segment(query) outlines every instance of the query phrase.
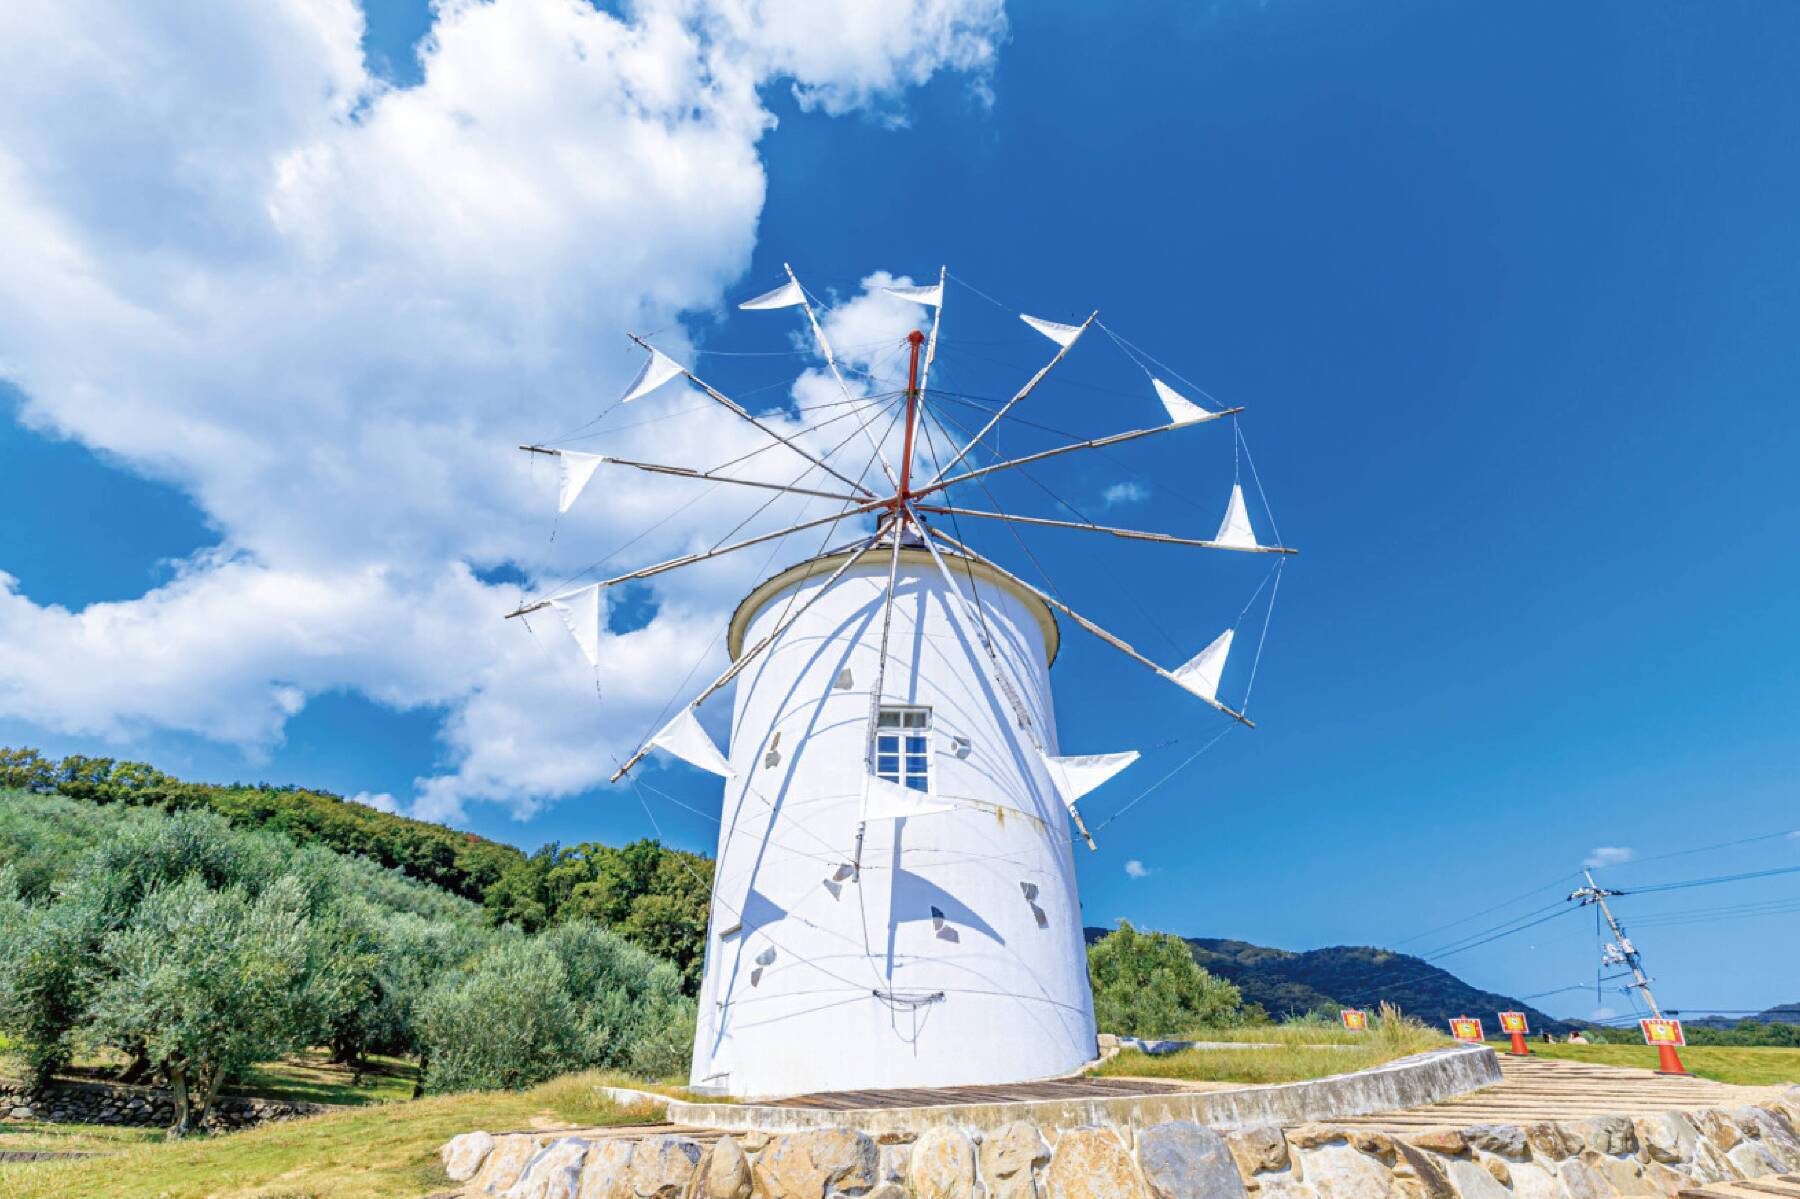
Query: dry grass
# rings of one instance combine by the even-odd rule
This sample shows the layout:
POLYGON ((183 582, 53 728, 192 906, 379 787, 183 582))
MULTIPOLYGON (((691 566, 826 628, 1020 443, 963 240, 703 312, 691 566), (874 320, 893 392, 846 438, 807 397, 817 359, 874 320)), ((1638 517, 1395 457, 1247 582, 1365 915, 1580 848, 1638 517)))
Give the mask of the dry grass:
MULTIPOLYGON (((579 1074, 557 1079, 525 1093, 483 1092, 387 1104, 272 1125, 225 1136, 137 1145, 82 1161, 0 1165, 0 1199, 47 1199, 78 1195, 103 1195, 118 1199, 412 1199, 450 1186, 437 1158, 438 1147, 458 1133, 481 1129, 495 1132, 645 1122, 661 1118, 657 1108, 623 1108, 598 1097, 595 1074, 579 1074)), ((30 1147, 75 1150, 77 1138, 95 1135, 87 1126, 40 1126, 67 1130, 67 1142, 30 1147)))
POLYGON ((1127 1050, 1093 1072, 1103 1076, 1128 1076, 1252 1084, 1300 1081, 1369 1068, 1404 1056, 1449 1044, 1448 1037, 1385 1006, 1366 1033, 1355 1033, 1321 1021, 1299 1020, 1278 1025, 1217 1030, 1199 1029, 1182 1039, 1261 1043, 1275 1048, 1193 1049, 1157 1056, 1127 1050))

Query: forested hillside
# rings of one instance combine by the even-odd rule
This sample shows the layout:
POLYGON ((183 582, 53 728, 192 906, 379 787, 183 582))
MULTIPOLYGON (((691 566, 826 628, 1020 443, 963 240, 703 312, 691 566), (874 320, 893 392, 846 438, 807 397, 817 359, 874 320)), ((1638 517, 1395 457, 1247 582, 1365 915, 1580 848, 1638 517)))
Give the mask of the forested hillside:
POLYGON ((573 846, 547 845, 528 857, 517 848, 443 826, 385 813, 327 792, 259 783, 222 785, 185 782, 146 764, 80 756, 51 761, 34 749, 0 747, 0 790, 59 795, 96 804, 213 813, 237 828, 278 833, 298 845, 314 844, 359 857, 481 904, 490 925, 512 924, 529 933, 577 920, 599 923, 680 968, 689 994, 696 990, 702 961, 712 865, 708 858, 641 841, 620 848, 587 842, 573 846))
POLYGON ((0 790, 0 1034, 24 1074, 46 1081, 76 1058, 111 1060, 125 1079, 166 1081, 176 1096, 178 1131, 195 1127, 221 1089, 248 1066, 318 1045, 350 1064, 371 1053, 407 1056, 419 1063, 422 1089, 434 1091, 525 1085, 574 1069, 618 1066, 655 1076, 683 1070, 693 1034, 693 1009, 677 969, 589 919, 571 915, 538 932, 494 922, 493 911, 363 858, 296 841, 271 829, 236 828, 216 812, 147 807, 0 790))

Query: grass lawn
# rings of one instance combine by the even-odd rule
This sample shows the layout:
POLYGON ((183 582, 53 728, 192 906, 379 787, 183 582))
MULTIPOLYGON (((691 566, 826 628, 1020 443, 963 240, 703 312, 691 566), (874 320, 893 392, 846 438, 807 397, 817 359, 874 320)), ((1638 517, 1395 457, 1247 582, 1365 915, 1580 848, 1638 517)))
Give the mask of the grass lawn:
MULTIPOLYGON (((1686 1069, 1700 1076, 1720 1082, 1745 1085, 1800 1084, 1800 1048, 1780 1047, 1690 1046, 1678 1050, 1686 1069)), ((1570 1045, 1564 1043, 1546 1044, 1533 1042, 1529 1047, 1534 1055, 1556 1059, 1649 1069, 1655 1069, 1658 1059, 1656 1050, 1648 1046, 1609 1044, 1570 1045)), ((1497 1049, 1504 1051, 1505 1043, 1495 1043, 1497 1049)))
MULTIPOLYGON (((657 1109, 620 1107, 597 1097, 594 1074, 568 1076, 523 1093, 483 1092, 388 1104, 271 1125, 231 1135, 128 1145, 88 1160, 0 1165, 0 1199, 42 1199, 98 1194, 113 1199, 413 1199, 450 1187, 436 1155, 440 1145, 456 1134, 483 1128, 494 1132, 647 1121, 661 1117, 657 1109)), ((97 1135, 89 1126, 32 1126, 48 1132, 67 1132, 68 1140, 28 1147, 75 1150, 79 1138, 97 1135)), ((7 1134, 0 1131, 0 1147, 9 1147, 7 1134)))
POLYGON ((1293 1024, 1221 1030, 1197 1030, 1184 1039, 1273 1043, 1277 1048, 1193 1049, 1156 1056, 1126 1050, 1092 1072, 1100 1076, 1127 1076, 1254 1084, 1292 1082, 1359 1070, 1450 1043, 1448 1038, 1425 1026, 1397 1021, 1390 1026, 1378 1021, 1366 1034, 1312 1024, 1293 1024))
POLYGON ((348 1067, 331 1063, 323 1050, 315 1050, 287 1059, 257 1065, 228 1088, 231 1094, 260 1098, 344 1105, 358 1105, 411 1099, 418 1071, 413 1063, 397 1057, 373 1056, 366 1061, 359 1085, 353 1085, 353 1073, 348 1067))

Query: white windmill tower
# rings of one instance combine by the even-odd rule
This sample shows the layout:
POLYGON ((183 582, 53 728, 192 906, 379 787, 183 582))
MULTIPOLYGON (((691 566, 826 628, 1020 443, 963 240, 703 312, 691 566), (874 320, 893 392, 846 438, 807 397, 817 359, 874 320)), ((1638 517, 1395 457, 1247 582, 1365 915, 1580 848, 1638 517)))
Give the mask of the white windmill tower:
POLYGON ((680 377, 805 460, 809 477, 785 484, 533 445, 561 462, 565 511, 601 463, 826 498, 843 506, 829 515, 655 565, 523 606, 511 615, 556 608, 591 658, 596 657, 599 590, 811 529, 872 517, 874 528, 776 573, 746 595, 728 625, 731 665, 617 770, 615 782, 656 747, 725 778, 692 1084, 742 1097, 851 1089, 1005 1083, 1063 1075, 1095 1056, 1095 1033, 1068 823, 1093 847, 1075 801, 1136 760, 1137 752, 1060 756, 1048 673, 1059 646, 1058 614, 1236 720, 1251 723, 1217 697, 1233 634, 1228 630, 1180 667, 1170 670, 942 529, 934 517, 989 519, 1062 527, 1168 544, 1283 555, 1294 551, 1257 543, 1237 484, 1216 537, 1199 539, 951 505, 950 488, 1060 454, 1108 446, 1236 414, 1202 408, 1151 376, 1168 422, 974 467, 965 462, 1098 320, 1071 326, 1020 315, 1058 346, 1053 358, 926 478, 915 472, 916 445, 942 318, 944 285, 887 289, 934 310, 930 336, 909 334, 907 387, 889 395, 853 397, 807 294, 789 268, 787 283, 740 308, 801 308, 849 409, 882 472, 886 485, 870 484, 774 428, 639 338, 650 357, 626 402, 680 377), (729 754, 720 752, 694 715, 702 702, 737 681, 729 754), (903 423, 898 467, 888 464, 868 426, 890 407, 903 423))

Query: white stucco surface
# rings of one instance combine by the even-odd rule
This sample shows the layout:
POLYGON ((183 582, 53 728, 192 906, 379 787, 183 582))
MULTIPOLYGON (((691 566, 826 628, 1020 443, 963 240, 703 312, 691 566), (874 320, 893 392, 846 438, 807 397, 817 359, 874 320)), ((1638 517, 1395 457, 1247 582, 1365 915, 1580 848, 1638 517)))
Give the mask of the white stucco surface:
MULTIPOLYGON (((826 1090, 1011 1082, 1064 1074, 1094 1056, 1095 1035, 1066 812, 1004 694, 993 687, 986 653, 970 637, 940 574, 922 549, 903 550, 883 701, 930 707, 931 796, 957 806, 948 812, 868 824, 860 880, 831 881, 855 845, 871 686, 875 681, 888 550, 872 550, 739 678, 729 757, 738 777, 725 783, 715 889, 692 1081, 739 1096, 768 1096, 826 1090)), ((1057 630, 1041 602, 977 574, 972 587, 953 559, 959 583, 980 605, 1001 661, 1048 752, 1058 753, 1047 668, 1057 630)), ((754 593, 733 623, 732 652, 755 643, 814 594, 841 555, 788 571, 754 593)))

